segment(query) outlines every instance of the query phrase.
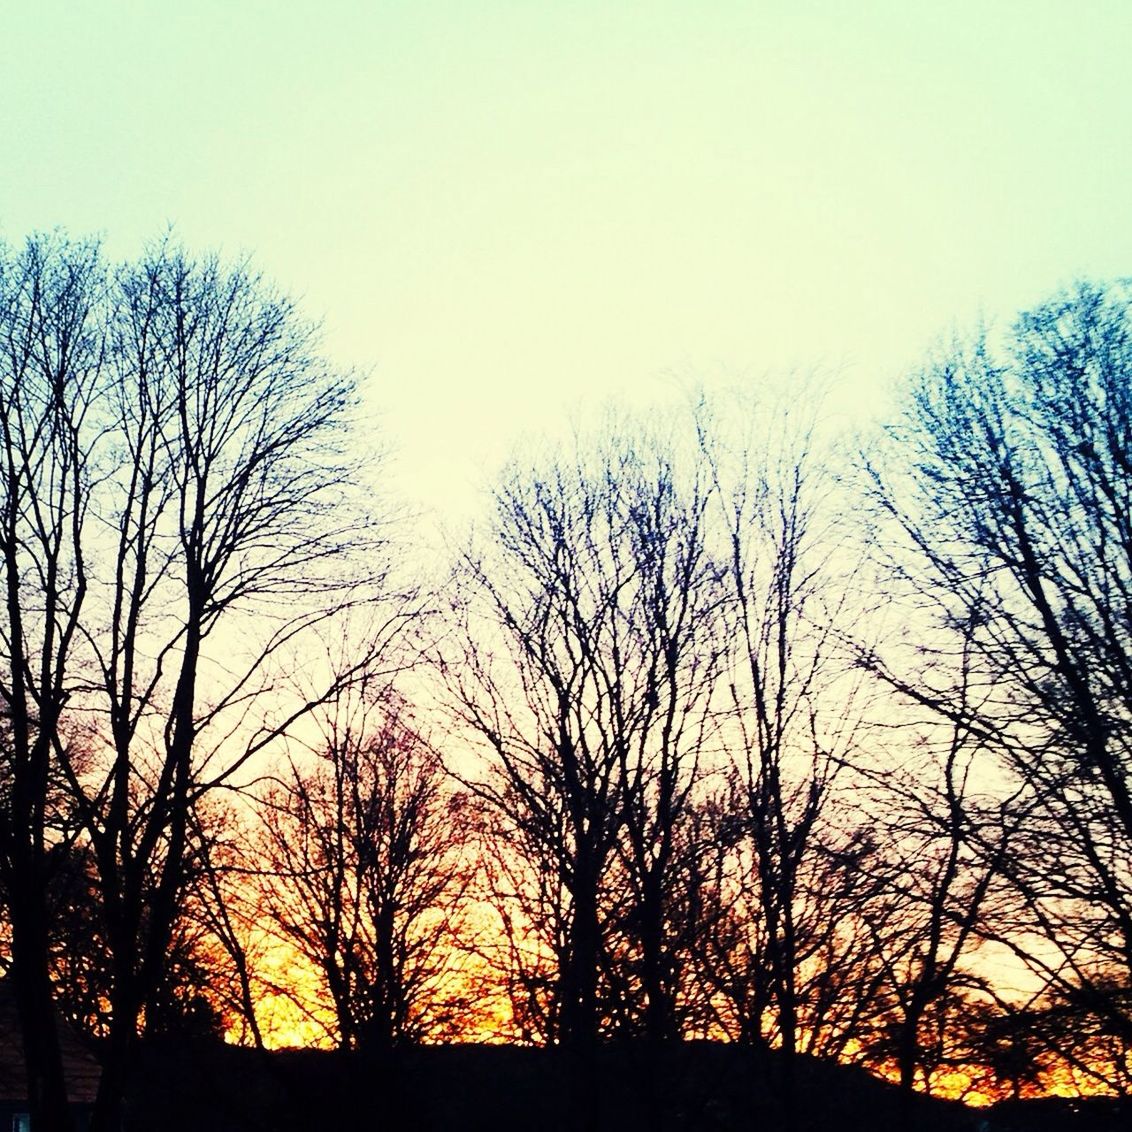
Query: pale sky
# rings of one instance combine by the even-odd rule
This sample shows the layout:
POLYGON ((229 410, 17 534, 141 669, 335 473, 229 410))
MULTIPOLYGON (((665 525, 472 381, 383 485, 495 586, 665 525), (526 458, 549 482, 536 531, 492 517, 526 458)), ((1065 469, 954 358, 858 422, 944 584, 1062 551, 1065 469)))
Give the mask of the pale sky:
POLYGON ((110 253, 130 257, 171 223, 189 249, 252 253, 258 267, 324 321, 333 358, 369 371, 367 411, 397 452, 397 485, 408 501, 459 522, 514 442, 615 397, 638 407, 671 397, 676 382, 764 381, 764 375, 821 368, 830 375, 835 407, 866 418, 889 385, 953 327, 1010 314, 1079 276, 1132 275, 1132 4, 1125 0, 871 0, 764 2, 358 2, 343 0, 0 0, 0 234, 12 242, 39 228, 103 234, 110 253))

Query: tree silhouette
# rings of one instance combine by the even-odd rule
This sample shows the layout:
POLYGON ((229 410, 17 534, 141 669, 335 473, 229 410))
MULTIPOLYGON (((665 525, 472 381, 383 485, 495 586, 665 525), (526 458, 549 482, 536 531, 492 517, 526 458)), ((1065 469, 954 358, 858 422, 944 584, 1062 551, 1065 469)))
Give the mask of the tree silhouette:
POLYGON ((99 409, 107 333, 101 314, 106 275, 96 246, 53 237, 29 241, 19 254, 0 249, 0 580, 4 594, 0 625, 3 659, 0 687, 3 763, 3 805, 0 809, 0 872, 11 931, 11 963, 33 1119, 48 1132, 70 1128, 50 982, 50 888, 58 866, 76 832, 75 821, 60 809, 62 770, 73 754, 64 711, 75 687, 75 656, 82 637, 82 616, 90 587, 87 536, 92 524, 92 451, 103 423, 99 409))
POLYGON ((315 329, 249 268, 191 259, 165 242, 137 263, 106 271, 92 246, 37 237, 19 257, 6 257, 0 321, 4 479, 2 557, 7 672, 2 692, 11 737, 8 806, 0 826, 18 991, 33 1098, 43 1098, 40 1118, 62 1128, 68 1120, 52 1045, 44 897, 53 861, 79 831, 92 856, 111 973, 109 1027, 96 1127, 114 1127, 139 1018, 157 1015, 185 886, 195 808, 213 790, 234 785, 245 767, 340 683, 368 668, 410 611, 398 607, 359 645, 357 665, 312 694, 287 696, 283 676, 300 642, 351 608, 371 605, 381 591, 387 563, 374 527, 353 498, 353 461, 343 447, 354 382, 322 359, 315 329), (67 809, 48 834, 48 809, 63 795, 67 809))
POLYGON ((1014 909, 996 936, 1051 984, 1051 990, 1096 986, 1095 1007, 1107 1003, 1113 1026, 1127 1026, 1126 1004, 1108 990, 1113 972, 1126 984, 1132 967, 1132 888, 1127 863, 1132 846, 1132 551, 1132 323, 1127 286, 1080 286, 1023 315, 1007 333, 985 333, 946 352, 917 377, 890 462, 873 471, 882 516, 891 521, 890 600, 903 602, 917 634, 916 646, 864 661, 902 693, 965 730, 985 751, 984 771, 1024 821, 1002 866, 1015 891, 1014 909))
POLYGON ((676 943, 686 869, 680 846, 706 740, 714 725, 711 708, 719 654, 719 571, 706 548, 705 511, 710 485, 695 468, 682 471, 655 441, 618 434, 534 471, 513 467, 496 493, 495 551, 466 558, 461 583, 464 647, 441 662, 458 716, 490 753, 488 773, 469 777, 471 787, 500 817, 507 850, 523 863, 496 862, 512 926, 527 942, 516 942, 511 955, 527 962, 526 983, 546 1000, 534 1013, 545 1021, 545 1038, 583 1045, 616 1028, 663 1038, 676 1034, 681 959, 676 943))
POLYGON ((437 752, 414 730, 405 710, 389 693, 363 694, 340 699, 326 722, 324 742, 311 759, 294 758, 263 797, 261 847, 266 882, 261 911, 277 933, 319 970, 335 1018, 335 1037, 342 1048, 384 1049, 452 1032, 450 1011, 464 1008, 459 970, 460 928, 473 862, 466 851, 471 831, 465 800, 446 777, 437 752))

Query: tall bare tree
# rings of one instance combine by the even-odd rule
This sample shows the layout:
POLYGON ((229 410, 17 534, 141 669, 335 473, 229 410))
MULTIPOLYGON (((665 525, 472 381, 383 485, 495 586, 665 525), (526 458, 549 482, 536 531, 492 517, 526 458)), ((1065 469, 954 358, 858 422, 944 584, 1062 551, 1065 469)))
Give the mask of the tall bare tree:
POLYGON ((482 738, 493 760, 488 775, 469 777, 469 785, 504 819, 510 844, 522 853, 528 873, 514 889, 525 894, 517 931, 540 939, 540 951, 551 960, 549 1000, 540 1007, 551 1040, 582 1044, 595 1040, 603 1023, 601 967, 604 937, 605 885, 621 828, 620 785, 621 762, 614 738, 614 714, 622 706, 611 702, 601 666, 602 651, 614 643, 622 592, 634 582, 634 567, 620 539, 622 468, 610 466, 608 480, 594 479, 580 465, 557 467, 539 478, 514 469, 496 495, 496 514, 490 537, 499 550, 486 558, 469 556, 464 567, 462 598, 468 620, 463 648, 442 661, 460 720, 482 738))
POLYGON ((1116 1026, 1130 1026, 1124 997, 1110 992, 1132 978, 1132 621, 1132 309, 1127 287, 1081 285, 1020 317, 1007 332, 985 333, 944 353, 916 377, 892 460, 874 475, 893 550, 889 587, 916 619, 919 639, 901 657, 867 661, 901 692, 959 725, 993 756, 983 766, 1006 794, 1015 792, 1028 817, 1005 864, 1017 896, 1017 915, 1000 937, 1052 985, 1078 995, 1094 987, 1095 1005, 1116 1026), (970 638, 968 678, 957 660, 964 633, 970 638))
POLYGON ((720 495, 729 547, 730 680, 733 727, 732 752, 735 807, 730 820, 742 830, 752 851, 764 941, 763 954, 778 1038, 788 1063, 799 1042, 799 981, 806 947, 800 923, 811 867, 821 865, 823 837, 833 845, 827 810, 836 779, 852 753, 856 736, 855 689, 840 651, 840 636, 847 631, 851 572, 827 505, 831 474, 814 450, 812 429, 803 416, 809 409, 764 423, 768 439, 751 439, 734 452, 730 469, 722 462, 720 495))
POLYGON ((70 1127, 49 976, 49 888, 75 827, 60 803, 61 767, 70 757, 65 711, 76 684, 75 654, 90 583, 85 542, 91 519, 91 490, 97 474, 91 455, 105 421, 100 411, 107 327, 101 317, 104 273, 96 245, 52 237, 29 240, 21 253, 0 252, 0 580, 5 594, 0 632, 4 656, 0 685, 3 761, 0 818, 0 868, 12 938, 12 975, 21 1025, 33 1120, 49 1132, 70 1127))
POLYGON ((652 452, 631 484, 634 494, 624 521, 637 573, 631 605, 626 601, 626 644, 603 657, 603 675, 615 705, 615 742, 619 754, 624 830, 619 852, 630 899, 626 904, 632 929, 625 933, 641 1001, 639 1031, 650 1039, 672 1039, 681 1032, 678 1004, 682 987, 696 881, 694 857, 701 851, 691 813, 718 742, 720 678, 725 647, 723 568, 709 538, 714 485, 706 461, 691 461, 690 475, 673 456, 652 452), (641 673, 631 699, 624 696, 626 670, 641 673))
MULTIPOLYGON (((325 622, 375 598, 386 567, 367 521, 351 496, 353 459, 345 449, 345 424, 354 401, 353 379, 328 365, 318 351, 317 329, 303 320, 293 305, 245 267, 227 268, 215 260, 194 261, 162 245, 147 259, 119 276, 114 322, 116 474, 107 481, 107 512, 114 518, 104 550, 113 568, 106 573, 107 621, 87 634, 109 723, 109 759, 104 777, 75 780, 84 797, 86 826, 96 854, 115 969, 112 1034, 104 1074, 110 1114, 139 1016, 157 987, 182 891, 194 806, 208 792, 234 783, 241 769, 343 681, 329 672, 321 691, 288 696, 280 679, 296 648, 325 622)), ((399 608, 364 645, 346 680, 369 668, 404 611, 399 608)))
POLYGON ((660 1037, 676 1034, 680 960, 674 942, 681 881, 680 826, 690 809, 701 752, 714 724, 711 706, 718 661, 719 570, 707 550, 704 515, 711 484, 696 471, 694 446, 690 473, 654 439, 619 434, 537 469, 512 468, 498 491, 491 538, 496 550, 466 559, 461 591, 468 619, 463 650, 446 656, 443 666, 460 720, 480 737, 491 758, 487 774, 469 776, 474 790, 500 815, 510 846, 528 866, 523 880, 508 867, 509 893, 523 908, 516 927, 541 939, 528 982, 550 996, 540 1012, 552 1040, 582 1044, 620 1026, 660 1037))
MULTIPOLYGON (((346 428, 354 398, 352 377, 326 364, 314 327, 248 268, 189 258, 168 244, 105 277, 92 247, 36 238, 21 257, 5 256, 0 332, 3 345, 3 558, 9 799, 0 848, 11 866, 7 893, 25 1017, 47 1019, 42 897, 35 894, 61 845, 78 831, 92 853, 112 975, 110 1026, 96 1126, 113 1128, 139 1019, 160 1009, 160 992, 191 857, 191 816, 204 795, 236 784, 245 767, 344 679, 328 673, 321 689, 297 694, 285 677, 300 645, 329 620, 372 603, 382 589, 387 560, 355 488, 346 428), (48 809, 64 797, 57 835, 49 834, 48 809)), ((47 1021, 31 1022, 25 1035, 33 1099, 66 1119, 47 1021)), ((410 613, 403 605, 376 620, 345 680, 367 670, 410 613)))

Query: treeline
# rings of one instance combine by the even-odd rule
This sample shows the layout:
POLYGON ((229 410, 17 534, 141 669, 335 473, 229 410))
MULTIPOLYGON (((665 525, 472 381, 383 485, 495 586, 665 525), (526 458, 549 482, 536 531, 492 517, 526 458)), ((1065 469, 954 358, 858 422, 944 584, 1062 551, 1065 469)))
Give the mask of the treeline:
POLYGON ((134 264, 108 265, 94 244, 40 236, 0 256, 0 576, 4 580, 0 864, 10 974, 40 1127, 68 1127, 53 1003, 96 1044, 104 1069, 96 1125, 113 1128, 138 1035, 205 1030, 261 1045, 287 1032, 372 1051, 421 1040, 496 1039, 589 1048, 601 1041, 713 1038, 778 1049, 785 1094, 799 1052, 859 1063, 919 1089, 997 1096, 1060 1088, 1127 1092, 1132 1064, 1132 298, 1125 287, 1078 286, 999 331, 954 344, 910 378, 902 418, 862 452, 829 435, 806 389, 778 408, 754 400, 700 401, 663 422, 618 420, 505 470, 489 518, 436 588, 396 583, 412 551, 375 512, 376 482, 356 426, 354 381, 325 362, 314 329, 255 273, 159 245, 134 264))

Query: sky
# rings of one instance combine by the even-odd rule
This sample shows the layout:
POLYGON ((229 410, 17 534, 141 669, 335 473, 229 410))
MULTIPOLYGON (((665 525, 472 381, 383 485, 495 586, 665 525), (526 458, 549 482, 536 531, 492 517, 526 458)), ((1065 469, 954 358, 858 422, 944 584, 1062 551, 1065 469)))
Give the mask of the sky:
POLYGON ((1132 5, 1125 0, 937 0, 623 2, 600 0, 367 3, 344 0, 0 0, 0 235, 12 243, 39 229, 101 234, 111 255, 131 257, 171 226, 189 249, 245 255, 324 324, 331 356, 364 372, 364 421, 393 451, 390 486, 437 521, 457 524, 474 514, 499 464, 522 438, 554 432, 612 400, 642 410, 671 400, 689 385, 780 384, 818 370, 830 391, 830 410, 854 424, 885 413, 890 389, 941 338, 982 318, 1005 319, 1075 279, 1132 275, 1132 5))

